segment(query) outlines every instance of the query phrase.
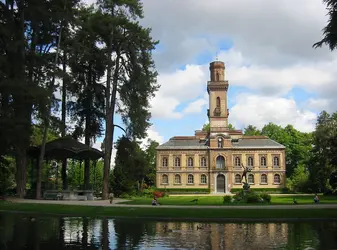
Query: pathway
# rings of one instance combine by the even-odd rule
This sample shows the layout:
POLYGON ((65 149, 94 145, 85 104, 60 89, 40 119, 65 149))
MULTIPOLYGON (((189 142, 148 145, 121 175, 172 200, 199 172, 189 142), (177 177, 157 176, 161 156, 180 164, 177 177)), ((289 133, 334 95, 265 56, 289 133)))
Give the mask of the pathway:
POLYGON ((188 208, 199 209, 240 209, 244 210, 251 209, 324 209, 322 208, 329 209, 337 209, 337 204, 314 204, 296 205, 292 204, 286 205, 251 205, 237 206, 233 205, 227 206, 209 206, 191 205, 187 206, 177 205, 163 205, 159 206, 145 205, 134 205, 118 204, 129 200, 115 198, 113 204, 110 204, 108 200, 81 201, 75 201, 53 200, 32 200, 28 199, 8 198, 7 200, 11 202, 23 203, 38 204, 51 204, 72 205, 93 206, 116 207, 139 208, 150 208, 148 207, 157 208, 173 208, 184 209, 188 208))

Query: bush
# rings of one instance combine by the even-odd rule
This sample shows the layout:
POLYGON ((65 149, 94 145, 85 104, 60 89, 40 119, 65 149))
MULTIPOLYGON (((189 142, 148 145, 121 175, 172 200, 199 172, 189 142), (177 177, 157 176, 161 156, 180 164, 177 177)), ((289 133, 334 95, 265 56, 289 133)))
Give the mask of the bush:
POLYGON ((142 196, 149 198, 153 197, 154 195, 153 196, 154 190, 150 188, 148 189, 144 189, 142 193, 142 196))
POLYGON ((159 188, 155 190, 163 192, 170 194, 208 194, 210 193, 210 189, 208 188, 189 188, 170 188, 162 189, 164 188, 159 188))
POLYGON ((154 191, 153 194, 153 196, 157 198, 161 198, 164 197, 165 193, 160 191, 154 191))
POLYGON ((246 202, 249 203, 257 203, 261 202, 262 199, 261 198, 259 194, 255 192, 248 192, 246 195, 246 202))
POLYGON ((244 198, 245 194, 243 190, 239 191, 241 192, 237 192, 233 198, 236 202, 240 202, 240 201, 244 200, 244 198))
POLYGON ((270 195, 266 193, 262 193, 261 196, 261 197, 263 200, 264 201, 270 203, 271 201, 271 196, 270 195))
POLYGON ((223 203, 230 203, 232 201, 232 197, 230 196, 224 196, 223 199, 223 203))

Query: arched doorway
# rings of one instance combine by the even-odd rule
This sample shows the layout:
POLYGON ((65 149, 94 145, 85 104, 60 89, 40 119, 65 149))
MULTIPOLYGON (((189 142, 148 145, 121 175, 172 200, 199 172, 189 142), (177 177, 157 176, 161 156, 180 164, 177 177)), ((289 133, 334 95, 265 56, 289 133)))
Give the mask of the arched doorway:
POLYGON ((216 192, 219 193, 225 193, 225 176, 223 174, 219 174, 216 179, 216 192))

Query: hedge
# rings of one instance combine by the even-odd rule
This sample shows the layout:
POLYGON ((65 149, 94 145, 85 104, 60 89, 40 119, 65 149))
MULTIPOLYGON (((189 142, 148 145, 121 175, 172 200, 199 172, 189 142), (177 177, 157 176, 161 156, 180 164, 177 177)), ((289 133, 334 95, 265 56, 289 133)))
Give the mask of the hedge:
MULTIPOLYGON (((276 193, 274 194, 281 193, 287 193, 287 190, 283 188, 250 188, 250 190, 258 193, 276 193)), ((243 188, 232 188, 231 191, 231 193, 236 193, 243 190, 243 188)))
POLYGON ((206 194, 210 193, 210 189, 208 188, 201 188, 203 189, 198 188, 192 189, 194 188, 187 188, 183 189, 179 188, 180 189, 170 188, 165 188, 167 189, 161 188, 156 189, 156 190, 167 193, 172 194, 206 194))

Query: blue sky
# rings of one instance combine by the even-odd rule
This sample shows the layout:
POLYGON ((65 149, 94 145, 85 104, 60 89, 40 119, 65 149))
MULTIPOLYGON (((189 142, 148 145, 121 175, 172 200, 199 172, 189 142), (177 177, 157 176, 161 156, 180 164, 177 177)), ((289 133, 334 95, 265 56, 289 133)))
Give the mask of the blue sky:
MULTIPOLYGON (((283 126, 290 124, 302 131, 313 131, 317 114, 324 109, 330 112, 336 110, 337 106, 334 101, 337 91, 335 80, 337 76, 337 55, 326 48, 313 49, 312 45, 322 37, 321 31, 327 20, 325 8, 321 1, 311 0, 302 0, 294 1, 288 0, 273 2, 266 0, 212 0, 212 2, 189 0, 144 0, 144 18, 140 23, 145 27, 151 27, 153 38, 160 41, 153 55, 159 75, 158 83, 162 86, 151 103, 152 121, 153 126, 148 130, 148 137, 162 143, 176 135, 193 135, 195 129, 200 129, 207 119, 206 113, 208 101, 206 86, 209 75, 209 63, 218 56, 219 60, 224 61, 226 65, 225 77, 229 82, 228 103, 230 111, 229 121, 237 128, 241 129, 250 124, 261 128, 270 121, 283 126), (256 8, 261 5, 265 8, 256 8)), ((115 139, 124 132, 115 129, 115 139)), ((122 125, 120 118, 116 115, 116 124, 122 125)))

